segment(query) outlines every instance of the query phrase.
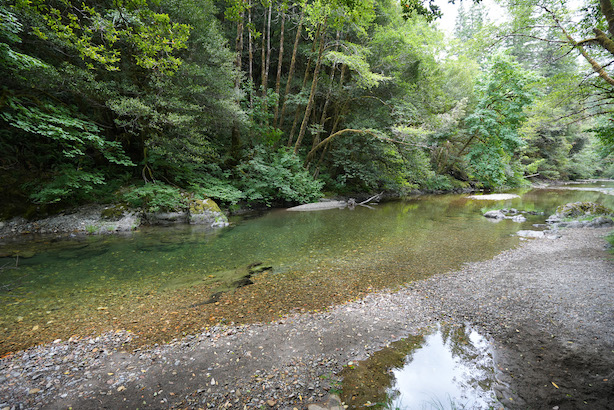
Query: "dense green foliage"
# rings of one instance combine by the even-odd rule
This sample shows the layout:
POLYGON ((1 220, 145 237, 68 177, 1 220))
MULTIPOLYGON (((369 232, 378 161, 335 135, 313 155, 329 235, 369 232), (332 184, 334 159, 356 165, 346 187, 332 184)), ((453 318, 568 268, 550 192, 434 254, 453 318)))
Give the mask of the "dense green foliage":
POLYGON ((614 176, 610 158, 614 148, 614 127, 608 109, 613 83, 594 66, 608 67, 610 51, 599 36, 580 44, 571 39, 586 37, 592 29, 609 30, 600 6, 589 2, 579 27, 565 30, 572 17, 555 2, 542 8, 531 0, 509 3, 510 22, 497 26, 489 21, 486 9, 479 4, 463 3, 452 39, 434 25, 441 12, 432 2, 376 0, 314 0, 291 2, 255 2, 251 0, 127 0, 115 1, 33 0, 0 1, 0 67, 3 73, 0 102, 0 187, 5 194, 8 213, 23 213, 25 202, 40 206, 40 211, 91 201, 121 201, 151 210, 171 210, 181 206, 187 192, 215 199, 227 205, 277 205, 317 200, 324 190, 340 193, 387 191, 401 196, 415 189, 446 190, 473 186, 492 188, 523 184, 526 176, 557 179, 614 176), (594 61, 587 68, 577 65, 577 54, 594 61), (597 74, 587 79, 585 73, 592 68, 597 74))

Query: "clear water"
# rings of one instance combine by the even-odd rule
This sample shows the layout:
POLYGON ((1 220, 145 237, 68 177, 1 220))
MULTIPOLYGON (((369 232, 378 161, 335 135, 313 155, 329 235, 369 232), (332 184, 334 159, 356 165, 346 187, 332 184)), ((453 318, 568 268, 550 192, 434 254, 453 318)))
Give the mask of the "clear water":
MULTIPOLYGON (((518 229, 531 229, 533 223, 540 223, 561 204, 582 200, 599 202, 614 208, 614 196, 603 192, 562 189, 520 191, 521 198, 504 201, 483 201, 467 199, 462 195, 423 196, 404 201, 381 204, 371 209, 363 207, 312 212, 291 212, 275 210, 254 218, 235 220, 230 227, 213 231, 191 226, 147 228, 126 235, 110 236, 90 236, 59 240, 52 237, 0 242, 0 253, 16 250, 33 253, 33 257, 19 260, 19 269, 0 269, 0 330, 13 337, 33 328, 42 330, 63 323, 68 331, 81 332, 88 326, 75 324, 78 320, 84 323, 109 305, 130 312, 143 305, 143 298, 164 304, 169 297, 183 290, 209 287, 229 281, 237 268, 257 261, 273 266, 273 275, 307 278, 318 275, 329 293, 318 291, 328 298, 336 289, 359 289, 393 287, 406 282, 457 268, 463 263, 488 258, 518 243, 519 239, 513 235, 518 229), (494 223, 482 216, 484 210, 502 207, 543 212, 547 215, 527 216, 528 222, 518 223, 507 220, 494 223)), ((298 300, 303 306, 311 302, 308 296, 316 292, 308 281, 298 282, 305 288, 293 291, 292 299, 281 293, 276 298, 298 300)), ((2 258, 0 267, 15 264, 14 258, 2 258)), ((288 311, 294 306, 283 307, 288 311)))
POLYGON ((429 405, 437 409, 454 406, 458 408, 488 408, 493 405, 493 395, 489 388, 494 376, 494 364, 490 347, 486 339, 474 330, 466 329, 464 334, 456 337, 450 334, 446 335, 440 330, 426 337, 424 345, 411 356, 407 358, 404 366, 393 371, 396 384, 388 389, 387 393, 392 399, 391 408, 408 409, 422 408, 429 405))
POLYGON ((344 377, 342 398, 353 408, 375 407, 393 409, 492 409, 496 403, 496 398, 491 389, 495 372, 492 350, 487 340, 474 330, 468 327, 440 327, 426 335, 398 342, 376 353, 370 358, 344 370, 344 377))

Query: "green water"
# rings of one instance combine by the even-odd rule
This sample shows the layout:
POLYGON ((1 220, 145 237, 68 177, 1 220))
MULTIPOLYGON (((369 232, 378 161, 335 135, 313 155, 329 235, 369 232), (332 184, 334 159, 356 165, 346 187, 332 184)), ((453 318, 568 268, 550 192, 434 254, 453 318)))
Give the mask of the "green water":
MULTIPOLYGON (((531 229, 533 223, 541 223, 558 205, 579 200, 600 202, 614 208, 614 196, 602 192, 563 190, 533 190, 521 194, 521 198, 504 201, 485 201, 471 200, 462 195, 423 196, 404 201, 385 203, 369 208, 344 209, 310 212, 288 212, 284 210, 274 210, 261 216, 233 221, 230 227, 212 231, 192 226, 145 228, 131 234, 112 236, 88 236, 56 241, 52 238, 41 238, 25 242, 4 241, 0 246, 5 250, 34 251, 35 257, 20 260, 18 269, 0 269, 0 327, 38 310, 45 311, 61 309, 70 312, 71 306, 78 306, 95 296, 97 303, 137 295, 163 295, 169 291, 222 280, 228 272, 257 261, 273 266, 273 274, 288 272, 304 276, 322 269, 329 270, 331 287, 338 281, 363 281, 366 275, 376 281, 379 288, 389 283, 391 287, 414 279, 456 268, 465 262, 488 258, 518 243, 519 239, 512 234, 520 229, 531 229), (506 219, 496 224, 482 216, 484 209, 510 207, 528 211, 543 211, 546 215, 527 215, 528 222, 516 223, 506 219)), ((15 264, 14 258, 0 259, 0 267, 15 264)))

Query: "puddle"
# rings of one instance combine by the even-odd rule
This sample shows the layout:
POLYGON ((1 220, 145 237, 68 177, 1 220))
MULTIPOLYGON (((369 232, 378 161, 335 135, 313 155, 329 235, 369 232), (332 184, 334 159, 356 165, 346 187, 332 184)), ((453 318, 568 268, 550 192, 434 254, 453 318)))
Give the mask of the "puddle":
POLYGON ((469 327, 440 327, 434 332, 401 340, 374 354, 368 359, 346 368, 343 372, 343 389, 341 399, 352 408, 421 409, 489 409, 494 407, 497 402, 491 387, 494 381, 494 364, 491 346, 485 338, 469 327))

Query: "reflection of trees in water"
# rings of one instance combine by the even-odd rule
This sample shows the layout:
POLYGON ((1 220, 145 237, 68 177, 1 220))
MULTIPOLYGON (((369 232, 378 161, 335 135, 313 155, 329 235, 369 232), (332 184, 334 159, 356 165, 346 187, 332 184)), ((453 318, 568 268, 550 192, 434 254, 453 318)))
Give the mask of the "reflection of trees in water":
POLYGON ((388 389, 395 385, 395 377, 391 369, 398 369, 403 367, 407 358, 416 350, 421 347, 425 340, 423 336, 411 336, 406 339, 400 340, 381 350, 374 353, 369 359, 359 362, 359 366, 349 366, 342 372, 343 382, 343 390, 340 398, 352 408, 358 408, 369 402, 390 405, 396 398, 387 394, 388 389))
MULTIPOLYGON (((463 364, 463 376, 454 378, 461 391, 465 392, 476 391, 489 391, 491 382, 489 375, 493 373, 492 360, 488 352, 488 344, 476 333, 472 329, 462 326, 446 326, 423 336, 415 336, 396 342, 385 348, 375 353, 368 359, 359 363, 357 367, 350 366, 343 371, 343 391, 341 396, 342 400, 352 408, 360 408, 365 407, 365 403, 371 403, 381 407, 392 409, 403 409, 403 389, 399 387, 393 370, 400 370, 411 363, 416 352, 425 347, 428 341, 440 337, 446 349, 450 352, 455 364, 463 364)), ((464 393, 462 397, 453 398, 449 396, 443 399, 433 396, 429 401, 424 403, 425 408, 464 408, 472 399, 464 393)))
MULTIPOLYGON (((463 377, 456 380, 462 391, 466 392, 478 390, 485 391, 489 390, 491 385, 491 378, 487 376, 493 374, 492 361, 487 342, 473 330, 468 327, 462 326, 460 327, 446 327, 440 329, 444 345, 448 347, 456 364, 462 364, 464 370, 463 377), (474 340, 471 339, 473 334, 474 340)), ((464 393, 463 399, 467 397, 464 393)))

